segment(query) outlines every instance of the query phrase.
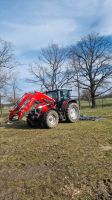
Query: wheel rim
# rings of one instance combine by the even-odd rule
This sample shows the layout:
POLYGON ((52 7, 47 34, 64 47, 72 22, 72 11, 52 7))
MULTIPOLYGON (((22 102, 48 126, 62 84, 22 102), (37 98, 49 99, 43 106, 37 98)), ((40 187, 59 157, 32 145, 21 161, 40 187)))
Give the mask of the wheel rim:
POLYGON ((77 110, 73 107, 74 108, 70 109, 70 115, 73 120, 76 120, 78 115, 77 110))
POLYGON ((56 124, 56 116, 52 114, 52 115, 49 116, 48 119, 49 122, 52 126, 56 124))

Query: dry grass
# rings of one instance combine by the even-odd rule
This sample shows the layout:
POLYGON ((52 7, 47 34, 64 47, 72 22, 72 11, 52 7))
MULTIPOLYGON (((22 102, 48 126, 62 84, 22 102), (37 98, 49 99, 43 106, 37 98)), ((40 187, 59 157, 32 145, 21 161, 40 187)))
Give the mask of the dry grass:
POLYGON ((96 115, 106 117, 106 119, 102 121, 79 121, 75 124, 60 123, 58 127, 52 130, 42 129, 29 129, 25 123, 26 122, 20 122, 13 125, 9 125, 0 127, 0 200, 71 200, 107 200, 112 199, 112 148, 104 149, 103 147, 107 146, 112 147, 112 114, 110 108, 103 108, 105 109, 85 110, 84 109, 83 114, 96 115))

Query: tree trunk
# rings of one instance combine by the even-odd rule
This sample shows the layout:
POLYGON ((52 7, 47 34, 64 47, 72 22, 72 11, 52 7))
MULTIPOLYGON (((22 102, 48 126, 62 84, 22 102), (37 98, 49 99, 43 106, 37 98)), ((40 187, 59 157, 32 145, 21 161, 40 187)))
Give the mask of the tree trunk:
POLYGON ((80 85, 78 80, 78 99, 79 105, 79 109, 81 109, 81 105, 80 98, 80 85))
POLYGON ((96 107, 96 103, 95 96, 93 93, 91 96, 92 104, 92 108, 95 108, 96 107))
POLYGON ((88 99, 89 105, 89 109, 91 106, 91 101, 89 97, 88 99))
POLYGON ((15 105, 16 101, 16 88, 14 84, 13 89, 13 102, 15 105))
POLYGON ((78 97, 79 109, 81 109, 81 105, 80 96, 80 89, 79 76, 77 72, 77 81, 78 93, 78 97))
POLYGON ((0 93, 0 117, 2 117, 2 99, 1 101, 2 97, 0 93))
POLYGON ((93 80, 92 81, 92 77, 90 78, 91 82, 91 92, 90 90, 91 94, 91 98, 92 104, 92 108, 95 108, 96 106, 95 93, 95 84, 93 80))

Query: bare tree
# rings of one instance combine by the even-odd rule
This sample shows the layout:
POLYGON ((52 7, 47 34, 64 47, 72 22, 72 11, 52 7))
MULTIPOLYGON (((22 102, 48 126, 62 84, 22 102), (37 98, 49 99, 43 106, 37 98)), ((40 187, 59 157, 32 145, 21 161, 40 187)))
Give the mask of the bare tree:
POLYGON ((65 85, 69 83, 70 80, 69 75, 70 75, 68 70, 67 67, 67 50, 64 48, 60 48, 57 44, 53 44, 49 46, 49 47, 41 49, 38 63, 35 63, 35 65, 31 66, 30 71, 33 76, 33 79, 30 79, 30 81, 37 84, 37 83, 41 85, 41 88, 49 90, 51 89, 51 90, 64 87, 65 85))
POLYGON ((0 40, 0 100, 1 116, 2 114, 2 97, 4 97, 3 92, 4 94, 3 88, 5 91, 5 87, 8 82, 10 78, 10 72, 13 67, 14 67, 13 64, 14 59, 12 51, 12 47, 11 44, 1 39, 0 40))
POLYGON ((13 67, 13 61, 14 57, 13 56, 11 44, 7 42, 0 39, 0 90, 4 87, 9 79, 9 69, 10 71, 13 67))
POLYGON ((8 90, 7 99, 10 103, 15 104, 20 98, 19 96, 20 94, 19 95, 20 91, 23 91, 19 88, 18 84, 18 80, 16 75, 17 74, 13 72, 11 75, 9 85, 8 83, 9 89, 8 90))
POLYGON ((92 108, 96 107, 95 98, 102 94, 107 92, 108 91, 112 88, 112 84, 111 80, 112 76, 112 44, 109 38, 101 36, 98 34, 90 34, 80 40, 76 45, 71 47, 70 54, 70 58, 73 59, 74 66, 77 66, 78 70, 80 87, 89 91, 91 95, 92 104, 92 108))

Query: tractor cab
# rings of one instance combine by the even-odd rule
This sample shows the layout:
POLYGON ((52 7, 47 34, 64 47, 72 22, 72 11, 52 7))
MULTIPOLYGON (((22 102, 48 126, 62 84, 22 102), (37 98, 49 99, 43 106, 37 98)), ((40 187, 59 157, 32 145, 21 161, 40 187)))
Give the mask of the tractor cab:
POLYGON ((71 96, 71 91, 73 90, 63 89, 58 89, 56 90, 48 91, 46 92, 47 96, 52 97, 54 100, 55 98, 56 111, 58 112, 60 121, 67 121, 72 122, 76 120, 76 118, 77 120, 79 115, 77 103, 75 99, 71 96))
POLYGON ((71 99, 71 95, 70 94, 71 90, 65 89, 56 89, 58 90, 47 91, 46 94, 56 100, 56 102, 63 102, 65 100, 71 99))

